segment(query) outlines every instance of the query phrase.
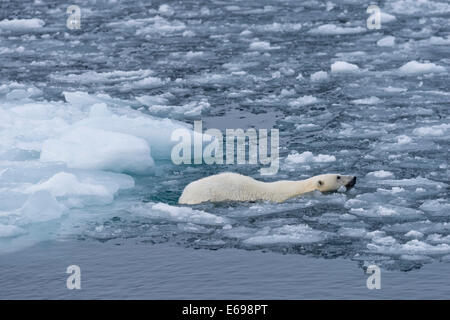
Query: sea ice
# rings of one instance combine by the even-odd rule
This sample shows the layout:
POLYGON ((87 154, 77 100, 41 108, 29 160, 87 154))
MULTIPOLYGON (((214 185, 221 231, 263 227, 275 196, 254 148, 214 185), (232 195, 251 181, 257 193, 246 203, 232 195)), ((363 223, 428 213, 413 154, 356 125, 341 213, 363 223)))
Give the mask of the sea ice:
POLYGON ((326 24, 312 29, 308 32, 315 34, 324 35, 341 35, 350 34, 361 33, 367 31, 367 29, 362 27, 345 27, 337 26, 333 24, 326 24))
POLYGON ((265 41, 255 41, 250 44, 250 48, 251 50, 260 51, 266 51, 271 50, 278 49, 281 47, 277 46, 271 46, 271 44, 269 42, 265 41))
POLYGON ((203 225, 224 225, 229 223, 228 219, 211 214, 207 212, 186 207, 173 206, 163 203, 148 203, 143 205, 137 206, 131 209, 132 213, 144 216, 158 220, 167 221, 178 222, 193 223, 203 225))
POLYGON ((249 245, 267 245, 280 243, 297 244, 304 244, 317 242, 321 241, 325 239, 327 235, 325 232, 314 230, 307 225, 301 224, 299 225, 288 225, 276 228, 270 231, 270 234, 250 237, 244 240, 244 244, 249 245))
POLYGON ((381 47, 393 47, 395 44, 395 37, 391 36, 387 36, 377 41, 377 45, 381 47))
POLYGON ((37 18, 33 18, 31 19, 13 19, 9 20, 7 19, 0 21, 0 29, 5 30, 9 30, 20 31, 41 28, 46 24, 43 20, 37 18))
POLYGON ((319 101, 316 97, 307 95, 308 96, 303 96, 290 101, 288 104, 291 107, 300 107, 309 105, 317 103, 319 101))
POLYGON ((150 154, 150 147, 144 139, 127 134, 85 127, 78 127, 65 133, 59 138, 46 140, 43 144, 40 159, 45 162, 54 161, 60 161, 66 163, 69 168, 91 169, 98 170, 107 170, 117 172, 122 172, 145 173, 155 164, 150 154))
POLYGON ((320 154, 316 156, 314 156, 312 152, 307 151, 300 154, 296 151, 293 151, 292 153, 287 156, 286 161, 288 162, 298 164, 296 163, 321 162, 332 162, 336 161, 336 160, 335 156, 330 155, 320 154))
POLYGON ((366 98, 353 100, 350 102, 354 104, 365 105, 372 105, 380 103, 382 100, 377 97, 373 96, 372 96, 368 98, 366 98))
POLYGON ((311 81, 315 82, 327 80, 328 76, 327 72, 323 71, 319 71, 312 74, 311 73, 310 79, 311 77, 311 81))
POLYGON ((9 238, 18 236, 22 235, 26 233, 26 230, 23 229, 17 226, 12 225, 8 225, 0 224, 0 238, 9 238))
POLYGON ((430 73, 442 73, 446 71, 446 68, 435 64, 433 63, 422 63, 415 61, 410 61, 399 68, 399 71, 404 74, 413 74, 411 75, 430 73))
POLYGON ((343 61, 335 61, 331 66, 331 72, 336 73, 350 73, 355 72, 359 70, 359 68, 357 65, 353 64, 343 61))

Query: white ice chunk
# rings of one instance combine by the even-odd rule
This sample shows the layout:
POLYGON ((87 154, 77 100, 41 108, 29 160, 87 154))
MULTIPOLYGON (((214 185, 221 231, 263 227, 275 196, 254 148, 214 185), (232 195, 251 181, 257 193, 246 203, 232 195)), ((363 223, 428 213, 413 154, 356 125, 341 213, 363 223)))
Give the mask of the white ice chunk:
POLYGON ((90 71, 84 72, 80 74, 61 74, 55 73, 50 75, 50 78, 59 81, 73 83, 89 84, 96 83, 121 84, 140 80, 144 79, 155 73, 151 70, 145 69, 141 69, 137 70, 126 71, 118 70, 107 72, 102 72, 90 71))
POLYGON ((152 96, 145 95, 143 96, 136 97, 136 101, 137 100, 144 105, 148 106, 159 105, 165 105, 169 102, 168 98, 171 96, 162 95, 158 95, 152 96))
POLYGON ((431 255, 435 255, 446 254, 450 253, 450 245, 445 244, 441 244, 434 246, 419 240, 415 239, 403 244, 385 245, 381 245, 370 243, 367 246, 368 249, 375 252, 383 254, 394 255, 408 254, 431 255))
POLYGON ((437 234, 435 233, 429 235, 426 240, 433 243, 445 243, 450 244, 450 235, 444 236, 440 235, 442 234, 437 234))
POLYGON ((395 37, 391 36, 387 36, 377 41, 377 45, 381 47, 391 47, 395 45, 395 37))
POLYGON ((328 78, 328 73, 324 71, 319 71, 314 73, 309 77, 311 77, 311 81, 315 82, 327 80, 328 78))
POLYGON ((8 225, 0 224, 0 239, 3 238, 7 238, 16 237, 21 235, 26 234, 26 231, 23 229, 17 226, 12 225, 8 225))
POLYGON ((292 107, 298 107, 310 105, 317 103, 319 101, 316 97, 308 95, 307 96, 303 96, 293 100, 288 103, 289 106, 292 107))
POLYGON ((13 19, 9 20, 7 19, 0 21, 0 29, 7 30, 28 30, 32 29, 41 28, 46 24, 43 20, 37 18, 33 18, 31 19, 13 19))
POLYGON ((414 209, 405 207, 386 204, 375 204, 367 209, 363 208, 351 208, 349 213, 362 217, 378 218, 385 219, 385 218, 392 219, 390 218, 399 219, 404 219, 408 220, 415 219, 419 218, 423 216, 423 212, 419 210, 414 209))
POLYGON ((332 162, 336 161, 336 160, 335 156, 330 155, 320 154, 316 156, 314 156, 312 152, 307 151, 300 154, 296 151, 294 150, 292 153, 287 156, 286 161, 289 162, 294 163, 298 163, 319 162, 317 163, 326 162, 332 162))
POLYGON ((402 88, 389 86, 385 88, 382 89, 385 91, 391 93, 399 93, 408 91, 408 89, 406 88, 402 88))
POLYGON ((370 172, 366 175, 367 177, 384 178, 392 177, 394 176, 392 172, 383 170, 379 170, 379 171, 370 172))
POLYGON ((447 187, 447 184, 440 182, 435 181, 425 178, 421 177, 417 177, 417 178, 406 179, 396 180, 391 179, 381 180, 375 180, 374 182, 377 184, 387 185, 394 186, 399 186, 412 187, 417 186, 422 188, 425 187, 431 187, 439 189, 446 187, 447 187))
POLYGON ((423 40, 432 45, 450 45, 450 37, 445 38, 441 37, 432 36, 431 38, 427 40, 423 40))
POLYGON ((362 238, 366 236, 367 232, 367 230, 363 228, 354 228, 342 227, 338 232, 338 234, 345 237, 358 238, 362 238))
POLYGON ((297 244, 302 244, 318 242, 324 240, 327 236, 325 232, 314 230, 307 225, 301 224, 299 225, 288 225, 276 228, 275 228, 267 235, 262 235, 250 237, 243 241, 244 244, 251 245, 267 245, 280 243, 297 244))
POLYGON ((372 105, 380 103, 382 100, 377 97, 373 96, 372 96, 368 98, 366 98, 353 100, 350 102, 354 104, 365 105, 372 105))
POLYGON ((450 4, 443 0, 439 1, 423 0, 398 0, 394 1, 390 1, 386 2, 386 10, 403 15, 417 15, 422 16, 438 14, 441 15, 450 12, 450 4))
POLYGON ((434 199, 426 200, 419 208, 433 215, 450 216, 450 204, 448 200, 443 198, 439 198, 441 199, 434 199))
POLYGON ((112 116, 112 114, 105 103, 97 103, 93 105, 92 106, 89 113, 89 117, 108 117, 112 116))
POLYGON ((345 27, 337 26, 333 24, 326 24, 312 29, 308 32, 315 34, 324 35, 339 35, 350 34, 361 33, 366 31, 368 30, 362 27, 345 27))
POLYGON ((397 144, 401 145, 404 144, 408 144, 412 142, 413 141, 409 136, 403 135, 401 135, 396 137, 397 139, 397 144))
POLYGON ((425 235, 424 234, 418 231, 412 230, 411 230, 405 234, 405 237, 412 238, 421 238, 425 235))
POLYGON ((107 170, 117 172, 125 172, 142 173, 146 172, 155 164, 150 154, 150 149, 147 143, 144 139, 134 136, 122 133, 84 127, 78 127, 66 133, 58 139, 49 139, 44 142, 40 157, 41 161, 47 162, 52 161, 60 161, 66 163, 69 168, 107 170))
POLYGON ((395 16, 390 14, 383 11, 380 12, 381 24, 389 23, 392 22, 396 20, 396 18, 395 16))
POLYGON ((442 136, 447 134, 450 130, 450 124, 447 124, 443 123, 445 124, 436 125, 425 127, 420 127, 413 130, 413 133, 418 136, 442 136))
POLYGON ((44 222, 52 220, 59 219, 62 215, 66 208, 58 203, 58 201, 47 191, 37 191, 30 196, 21 209, 19 209, 19 218, 20 224, 26 224, 38 222, 44 222))
POLYGON ((355 72, 359 70, 359 68, 357 65, 353 64, 343 61, 337 61, 331 65, 331 72, 336 73, 350 73, 355 72))
POLYGON ((91 185, 79 182, 75 175, 63 172, 60 172, 48 180, 40 184, 31 186, 26 189, 26 192, 33 193, 40 190, 46 190, 50 192, 54 197, 63 196, 69 194, 85 194, 107 195, 108 191, 103 186, 97 185, 91 185))
POLYGON ((250 44, 250 50, 259 51, 267 51, 277 49, 281 48, 278 46, 271 46, 270 42, 264 41, 255 41, 250 44))
POLYGON ((183 31, 186 29, 186 24, 180 21, 176 20, 168 20, 160 16, 156 16, 150 18, 131 20, 127 20, 119 22, 110 23, 111 26, 121 28, 126 27, 131 28, 129 27, 137 26, 136 35, 141 36, 150 36, 154 34, 170 34, 183 31))
POLYGON ((179 119, 196 117, 200 115, 210 109, 210 105, 206 99, 203 99, 199 101, 193 101, 189 103, 180 106, 168 105, 151 104, 152 100, 148 99, 140 99, 140 101, 144 101, 146 104, 150 104, 148 107, 148 111, 153 115, 162 117, 163 116, 168 116, 179 119))
POLYGON ((120 91, 125 92, 132 91, 130 90, 137 89, 151 89, 156 88, 161 86, 166 82, 158 77, 154 77, 150 76, 143 79, 128 83, 125 84, 119 88, 120 91))
POLYGON ((168 16, 172 16, 174 13, 175 12, 173 8, 167 4, 163 4, 159 6, 158 12, 162 14, 163 15, 168 16))

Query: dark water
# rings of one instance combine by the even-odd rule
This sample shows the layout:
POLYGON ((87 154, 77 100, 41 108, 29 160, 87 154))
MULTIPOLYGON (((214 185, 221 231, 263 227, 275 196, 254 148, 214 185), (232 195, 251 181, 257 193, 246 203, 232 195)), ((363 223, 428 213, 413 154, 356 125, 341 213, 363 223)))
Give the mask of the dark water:
POLYGON ((301 255, 285 255, 268 252, 251 252, 234 249, 226 249, 219 251, 185 249, 171 245, 147 245, 125 242, 110 244, 86 243, 82 245, 66 242, 54 243, 44 243, 19 253, 8 254, 0 263, 0 278, 2 285, 0 292, 0 299, 10 298, 15 299, 128 299, 445 299, 450 293, 450 282, 447 265, 442 263, 430 264, 419 270, 409 272, 381 271, 381 289, 368 290, 366 283, 368 276, 355 263, 342 259, 317 259, 301 255), (67 276, 66 268, 74 263, 81 268, 81 290, 67 290, 66 285, 67 276))

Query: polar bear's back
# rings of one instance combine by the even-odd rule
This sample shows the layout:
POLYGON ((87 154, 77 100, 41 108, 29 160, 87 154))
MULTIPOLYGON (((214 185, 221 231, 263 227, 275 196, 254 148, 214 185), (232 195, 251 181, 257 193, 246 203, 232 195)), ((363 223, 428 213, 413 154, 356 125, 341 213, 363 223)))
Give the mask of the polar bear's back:
POLYGON ((240 174, 227 172, 203 178, 193 182, 186 186, 179 200, 179 204, 196 204, 209 201, 215 202, 226 201, 247 201, 258 200, 260 194, 263 189, 263 183, 252 178, 240 174))

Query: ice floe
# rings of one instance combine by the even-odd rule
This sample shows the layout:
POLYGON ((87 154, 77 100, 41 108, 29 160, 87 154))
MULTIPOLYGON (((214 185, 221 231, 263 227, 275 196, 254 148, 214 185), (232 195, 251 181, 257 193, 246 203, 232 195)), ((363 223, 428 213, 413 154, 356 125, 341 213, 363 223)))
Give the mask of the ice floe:
POLYGON ((359 68, 357 65, 343 61, 335 61, 331 66, 331 72, 334 73, 350 73, 355 72, 359 70, 359 68))
POLYGON ((320 155, 314 156, 312 152, 306 151, 300 154, 296 151, 294 151, 286 157, 286 162, 294 163, 297 164, 297 163, 322 162, 332 162, 336 161, 336 157, 332 155, 318 154, 320 155))
POLYGON ((326 24, 312 29, 308 32, 315 34, 324 35, 339 35, 352 34, 366 32, 367 30, 366 28, 360 27, 343 27, 332 24, 326 24))

